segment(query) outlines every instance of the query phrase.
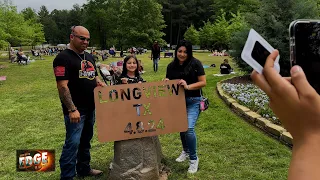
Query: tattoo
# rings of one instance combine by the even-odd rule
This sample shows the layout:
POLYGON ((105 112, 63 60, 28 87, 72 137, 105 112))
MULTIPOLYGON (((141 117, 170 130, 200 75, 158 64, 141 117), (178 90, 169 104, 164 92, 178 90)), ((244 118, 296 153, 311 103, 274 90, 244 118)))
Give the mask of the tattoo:
POLYGON ((59 92, 59 96, 61 100, 67 108, 68 110, 76 108, 75 107, 75 106, 72 100, 72 98, 68 87, 62 87, 58 89, 59 92))

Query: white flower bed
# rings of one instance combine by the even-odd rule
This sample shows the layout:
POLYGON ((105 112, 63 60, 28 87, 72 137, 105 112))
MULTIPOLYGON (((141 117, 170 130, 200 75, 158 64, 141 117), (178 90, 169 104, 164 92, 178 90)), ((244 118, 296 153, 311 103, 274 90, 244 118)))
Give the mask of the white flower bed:
POLYGON ((268 119, 272 121, 272 122, 276 124, 280 124, 279 120, 274 114, 268 105, 269 103, 269 99, 267 95, 259 88, 253 84, 239 84, 223 83, 222 85, 222 89, 230 95, 241 104, 258 113, 263 117, 268 119))

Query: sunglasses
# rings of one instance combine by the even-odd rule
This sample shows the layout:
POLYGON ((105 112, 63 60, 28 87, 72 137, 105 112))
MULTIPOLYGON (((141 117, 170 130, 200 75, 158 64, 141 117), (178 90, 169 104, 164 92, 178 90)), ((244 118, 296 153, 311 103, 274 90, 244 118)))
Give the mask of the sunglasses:
POLYGON ((89 43, 90 39, 91 38, 85 38, 87 37, 80 36, 73 34, 72 35, 78 38, 82 41, 83 41, 87 40, 89 43))

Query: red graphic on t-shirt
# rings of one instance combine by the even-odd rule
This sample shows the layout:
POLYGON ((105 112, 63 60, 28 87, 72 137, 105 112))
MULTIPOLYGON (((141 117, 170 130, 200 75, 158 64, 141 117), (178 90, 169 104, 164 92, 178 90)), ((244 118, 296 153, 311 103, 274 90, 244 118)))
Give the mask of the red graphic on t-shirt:
POLYGON ((65 67, 61 66, 58 66, 54 68, 54 72, 55 76, 58 76, 56 77, 61 76, 65 76, 65 67))
POLYGON ((90 61, 84 60, 81 63, 81 70, 79 72, 79 77, 82 78, 86 78, 90 80, 93 80, 95 77, 95 69, 93 65, 90 61))
POLYGON ((87 72, 91 71, 95 71, 93 64, 89 61, 85 60, 84 59, 81 63, 81 70, 83 71, 87 71, 87 72))

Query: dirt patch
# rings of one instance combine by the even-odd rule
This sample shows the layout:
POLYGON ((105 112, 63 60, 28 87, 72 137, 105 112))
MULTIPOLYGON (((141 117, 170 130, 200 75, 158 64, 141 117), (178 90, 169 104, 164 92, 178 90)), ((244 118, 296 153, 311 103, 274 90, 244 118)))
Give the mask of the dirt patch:
POLYGON ((160 176, 159 180, 167 180, 169 175, 170 175, 171 171, 166 165, 162 164, 161 163, 161 168, 160 173, 159 171, 160 176))
POLYGON ((252 84, 253 82, 250 76, 251 75, 243 75, 245 76, 240 76, 232 78, 233 79, 228 79, 222 82, 224 83, 239 84, 239 83, 244 84, 252 84))

